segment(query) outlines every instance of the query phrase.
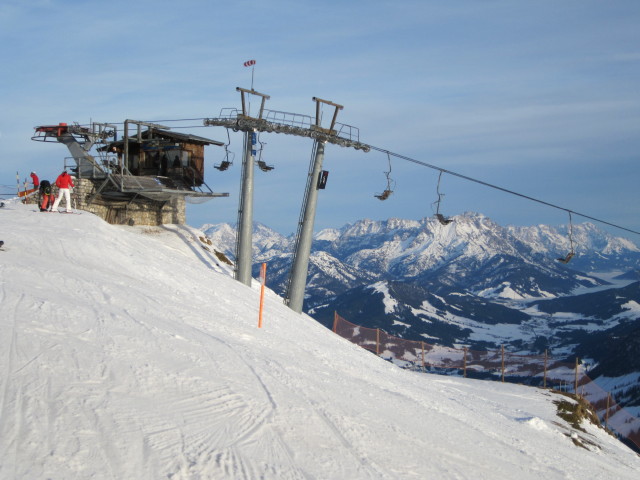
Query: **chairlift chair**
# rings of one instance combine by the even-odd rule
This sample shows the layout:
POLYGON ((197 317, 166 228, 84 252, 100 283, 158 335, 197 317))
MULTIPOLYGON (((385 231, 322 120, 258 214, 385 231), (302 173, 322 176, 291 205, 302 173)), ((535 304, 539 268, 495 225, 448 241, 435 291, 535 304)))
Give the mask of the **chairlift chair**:
POLYGON ((392 188, 392 184, 396 185, 390 176, 392 169, 391 164, 390 155, 387 151, 389 170, 384 172, 387 180, 387 187, 382 193, 373 195, 377 198, 382 201, 388 199, 393 192, 392 188))
POLYGON ((224 147, 225 149, 225 156, 221 163, 213 166, 220 171, 224 171, 228 169, 233 163, 233 159, 235 155, 234 153, 229 151, 228 148, 230 144, 230 136, 227 128, 228 142, 224 147))
POLYGON ((572 251, 571 251, 563 258, 557 258, 557 262, 558 261, 565 264, 569 263, 569 262, 573 257, 575 253, 572 251))
POLYGON ((264 145, 266 145, 266 142, 264 142, 260 141, 259 134, 256 138, 259 144, 260 142, 259 156, 257 161, 256 162, 261 171, 266 172, 268 172, 274 169, 274 165, 267 165, 265 161, 262 158, 263 151, 264 149, 264 145))
POLYGON ((435 215, 437 219, 440 223, 441 225, 445 226, 453 222, 453 220, 449 218, 443 217, 445 216, 439 213, 436 213, 435 215))
POLYGON ((439 209, 442 197, 445 195, 440 193, 439 186, 440 188, 440 183, 443 171, 441 169, 439 176, 437 186, 437 191, 438 199, 433 203, 436 204, 436 211, 435 216, 441 225, 445 226, 453 222, 453 219, 448 218, 439 212, 439 209))
POLYGON ((232 162, 227 160, 223 160, 220 164, 216 165, 214 165, 214 168, 219 169, 217 170, 223 171, 227 170, 232 164, 232 162))
POLYGON ((567 264, 573 258, 575 254, 574 250, 573 237, 573 229, 571 211, 568 211, 569 215, 569 232, 570 248, 570 252, 564 257, 557 258, 556 260, 564 264, 567 264))
POLYGON ((374 195, 377 198, 383 201, 384 200, 385 200, 393 193, 392 190, 387 189, 382 192, 382 193, 374 195))
POLYGON ((268 165, 262 160, 258 160, 257 162, 258 166, 262 171, 267 172, 274 169, 274 166, 270 165, 268 165))

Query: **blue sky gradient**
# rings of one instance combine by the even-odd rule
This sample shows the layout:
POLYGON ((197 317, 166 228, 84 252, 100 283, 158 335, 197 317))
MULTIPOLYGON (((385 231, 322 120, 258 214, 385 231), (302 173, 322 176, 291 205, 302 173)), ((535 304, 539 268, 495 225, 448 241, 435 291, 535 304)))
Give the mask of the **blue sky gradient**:
MULTIPOLYGON (((605 2, 595 0, 530 2, 505 0, 439 2, 435 1, 247 1, 225 2, 198 0, 166 1, 1 0, 0 5, 1 110, 0 137, 4 155, 0 167, 0 185, 14 185, 16 170, 24 177, 34 168, 42 178, 56 178, 68 153, 64 146, 30 141, 35 125, 66 123, 113 122, 217 117, 222 108, 241 107, 236 87, 251 87, 251 68, 243 67, 245 60, 256 59, 254 88, 271 96, 267 109, 311 115, 315 112, 314 96, 344 105, 337 121, 358 127, 363 142, 635 230, 640 230, 640 4, 637 0, 605 2)), ((433 215, 438 172, 392 157, 393 195, 384 203, 373 197, 386 187, 387 156, 374 150, 368 153, 327 145, 324 166, 330 173, 326 190, 320 193, 316 228, 337 227, 362 218, 381 219, 392 217, 415 219, 433 215)), ((256 172, 254 219, 288 235, 296 229, 312 147, 310 139, 262 134, 264 160, 276 167, 271 173, 256 172)), ((568 221, 567 213, 444 174, 441 185, 443 214, 477 211, 504 225, 562 224, 568 221)), ((206 181, 214 191, 229 192, 231 197, 188 207, 189 225, 236 221, 242 149, 242 133, 232 133, 229 149, 236 154, 236 163, 225 173, 212 168, 225 156, 220 147, 207 147, 206 181)), ((183 131, 226 142, 228 133, 221 127, 200 127, 201 121, 174 124, 194 126, 183 131)), ((640 236, 598 225, 638 243, 640 236)))

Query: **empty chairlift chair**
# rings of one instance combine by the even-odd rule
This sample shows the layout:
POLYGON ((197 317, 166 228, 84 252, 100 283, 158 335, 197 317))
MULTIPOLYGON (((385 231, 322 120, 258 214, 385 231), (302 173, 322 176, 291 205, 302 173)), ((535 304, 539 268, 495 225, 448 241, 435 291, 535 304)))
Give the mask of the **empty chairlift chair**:
POLYGON ((443 171, 440 171, 437 186, 437 191, 438 199, 433 203, 436 204, 436 211, 435 216, 441 225, 445 226, 453 222, 453 220, 444 216, 444 215, 439 212, 439 208, 440 206, 441 200, 444 195, 439 191, 440 183, 443 171))
POLYGON ((373 195, 377 198, 382 201, 388 199, 393 192, 392 188, 392 184, 396 184, 395 183, 390 176, 392 168, 391 165, 390 155, 387 151, 389 171, 384 172, 386 177, 387 183, 387 187, 382 193, 373 195))
POLYGON ((574 250, 573 237, 573 230, 571 213, 569 210, 569 232, 570 248, 570 252, 564 257, 557 258, 556 260, 564 264, 567 264, 573 258, 575 254, 574 250))

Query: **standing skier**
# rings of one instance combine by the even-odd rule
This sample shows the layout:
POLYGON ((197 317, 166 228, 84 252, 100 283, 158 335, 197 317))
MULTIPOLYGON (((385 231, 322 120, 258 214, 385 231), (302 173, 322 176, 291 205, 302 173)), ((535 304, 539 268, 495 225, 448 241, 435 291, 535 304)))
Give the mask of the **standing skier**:
POLYGON ((60 174, 56 180, 56 184, 59 188, 59 192, 58 196, 53 204, 52 211, 58 211, 58 206, 64 194, 64 196, 66 203, 66 212, 71 214, 70 188, 75 186, 72 178, 65 170, 60 174))
POLYGON ((33 186, 35 189, 39 188, 40 181, 35 171, 31 171, 30 176, 32 180, 33 186))

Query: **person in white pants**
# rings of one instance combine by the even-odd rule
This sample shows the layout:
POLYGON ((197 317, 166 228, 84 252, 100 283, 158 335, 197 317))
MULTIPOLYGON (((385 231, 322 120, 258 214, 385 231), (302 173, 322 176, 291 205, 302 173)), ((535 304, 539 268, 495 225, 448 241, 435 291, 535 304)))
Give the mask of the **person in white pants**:
POLYGON ((66 204, 66 212, 72 212, 71 208, 70 195, 70 188, 75 186, 72 177, 65 171, 63 171, 56 180, 56 185, 58 186, 59 190, 58 196, 53 204, 52 211, 57 211, 58 207, 63 196, 64 196, 66 204))

